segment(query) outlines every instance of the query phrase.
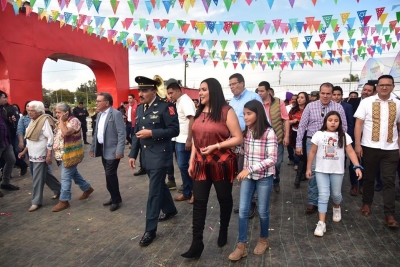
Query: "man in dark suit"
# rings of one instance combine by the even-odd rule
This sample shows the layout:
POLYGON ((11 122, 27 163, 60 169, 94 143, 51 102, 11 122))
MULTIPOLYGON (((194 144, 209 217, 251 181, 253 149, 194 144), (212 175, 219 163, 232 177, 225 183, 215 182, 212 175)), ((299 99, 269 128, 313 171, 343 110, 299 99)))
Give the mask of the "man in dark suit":
MULTIPOLYGON (((336 102, 341 104, 345 112, 348 128, 347 127, 347 132, 350 136, 352 138, 353 142, 352 144, 354 149, 354 120, 353 115, 354 113, 351 105, 343 101, 342 102, 343 95, 343 91, 341 87, 336 85, 333 89, 332 100, 336 102)), ((363 191, 363 180, 358 180, 358 177, 357 177, 353 168, 353 164, 350 160, 349 169, 350 179, 352 187, 351 187, 350 191, 350 195, 355 196, 358 194, 358 190, 362 195, 363 191)))
POLYGON ((156 237, 156 234, 158 221, 164 221, 168 220, 177 214, 177 210, 165 180, 167 169, 173 162, 171 138, 178 136, 179 132, 179 123, 177 113, 174 105, 160 100, 157 95, 157 82, 146 77, 138 76, 135 80, 139 86, 139 95, 141 104, 137 110, 137 115, 134 133, 132 136, 132 145, 129 157, 129 164, 132 170, 136 168, 135 163, 141 146, 142 159, 141 164, 149 177, 149 193, 147 202, 146 217, 146 230, 138 245, 145 246, 151 244, 156 237))
POLYGON ((364 84, 361 94, 361 97, 357 98, 351 98, 349 97, 347 101, 352 107, 353 111, 353 116, 356 111, 361 101, 362 100, 368 97, 376 94, 376 88, 375 83, 371 82, 366 82, 368 83, 364 84))
POLYGON ((87 132, 88 128, 87 127, 87 123, 86 119, 89 115, 88 111, 87 110, 83 105, 83 102, 79 102, 78 106, 73 109, 73 115, 77 118, 78 118, 81 123, 82 134, 83 136, 84 144, 91 144, 87 142, 87 132))
POLYGON ((120 112, 112 107, 113 101, 112 97, 109 93, 103 92, 98 94, 96 104, 98 113, 96 121, 97 121, 90 150, 90 157, 102 157, 102 162, 105 172, 107 189, 111 195, 111 199, 102 205, 106 206, 110 205, 110 211, 114 211, 118 209, 122 200, 119 189, 119 183, 117 173, 117 171, 120 160, 123 156, 125 144, 125 127, 122 115, 120 112))

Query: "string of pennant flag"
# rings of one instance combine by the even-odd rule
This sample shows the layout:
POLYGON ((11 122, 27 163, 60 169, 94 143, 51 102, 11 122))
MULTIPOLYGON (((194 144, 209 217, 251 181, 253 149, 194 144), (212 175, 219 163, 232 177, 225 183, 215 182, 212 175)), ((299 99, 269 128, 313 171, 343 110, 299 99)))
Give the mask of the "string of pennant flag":
MULTIPOLYGON (((165 10, 168 15, 171 8, 175 8, 176 0, 125 0, 129 7, 132 16, 138 8, 140 3, 144 3, 149 14, 155 9, 159 10, 162 3, 165 10)), ((103 1, 99 0, 75 0, 72 2, 80 13, 82 6, 86 3, 88 10, 94 8, 99 14, 103 1)), ((176 6, 176 8, 180 8, 185 10, 187 14, 190 8, 193 8, 197 0, 178 0, 179 5, 176 6)), ((222 2, 218 0, 202 0, 202 3, 207 14, 208 13, 212 1, 216 7, 222 2)), ((109 0, 110 4, 114 14, 116 14, 121 1, 115 0, 109 0)), ((68 8, 71 3, 71 0, 57 0, 59 6, 61 11, 66 7, 68 8)), ((232 5, 236 3, 239 0, 222 0, 223 3, 227 11, 229 11, 232 5)), ((268 5, 271 10, 273 6, 275 1, 275 0, 266 0, 268 5)), ((296 0, 279 0, 282 1, 288 1, 291 7, 294 8, 296 0)), ((46 9, 50 6, 51 0, 44 0, 45 8, 46 9)), ((1 6, 4 11, 7 0, 0 0, 1 6)), ((30 0, 30 6, 34 7, 36 0, 30 0)), ((251 6, 253 0, 244 0, 249 5, 247 6, 251 6)), ((315 7, 317 4, 317 0, 310 0, 315 7)), ((16 0, 16 5, 20 6, 22 5, 17 2, 22 3, 22 0, 16 0)), ((339 0, 333 0, 334 3, 337 4, 339 0)), ((361 0, 356 0, 357 4, 361 0)))
MULTIPOLYGON (((60 28, 70 24, 73 30, 82 29, 84 33, 101 38, 105 37, 115 44, 121 44, 128 49, 139 52, 157 54, 164 56, 182 57, 185 61, 188 57, 194 62, 200 60, 205 64, 211 61, 215 67, 222 61, 225 68, 230 63, 236 68, 239 63, 242 68, 249 64, 253 69, 259 65, 263 70, 267 66, 271 68, 279 67, 283 68, 310 65, 339 64, 353 60, 363 60, 367 57, 373 57, 375 53, 381 54, 395 48, 400 38, 400 29, 397 25, 400 20, 400 12, 396 12, 396 20, 386 21, 389 14, 384 7, 375 8, 377 23, 371 23, 375 16, 368 14, 367 10, 357 11, 357 17, 350 17, 350 12, 340 12, 340 18, 336 18, 332 15, 323 15, 321 20, 314 17, 307 17, 302 21, 296 18, 285 21, 276 18, 270 22, 265 20, 247 21, 204 21, 190 20, 189 22, 182 20, 171 21, 167 19, 155 19, 151 21, 144 18, 135 19, 131 18, 121 19, 117 17, 90 16, 83 14, 62 13, 57 10, 48 11, 44 8, 38 7, 38 18, 49 23, 60 22, 60 28), (222 32, 236 35, 240 28, 249 33, 258 28, 260 34, 271 35, 295 35, 287 38, 261 38, 261 40, 209 40, 198 38, 185 38, 146 34, 151 26, 158 30, 165 30, 169 32, 176 26, 185 34, 190 29, 203 35, 206 29, 211 33, 217 32, 218 36, 222 32), (124 31, 113 30, 119 20, 122 24, 124 31), (135 26, 146 33, 129 33, 135 26), (361 38, 352 38, 358 29, 360 33, 361 38), (317 47, 317 51, 307 51, 313 47, 317 47), (232 47, 234 51, 226 50, 227 46, 232 47), (272 52, 278 48, 282 52, 272 52), (299 36, 300 33, 311 35, 299 36), (109 30, 105 27, 109 22, 109 30), (258 52, 250 51, 258 49, 258 52)), ((18 14, 18 1, 13 4, 15 13, 18 14)), ((26 15, 29 16, 32 11, 32 7, 27 7, 26 15)), ((400 6, 394 4, 392 11, 400 6)))

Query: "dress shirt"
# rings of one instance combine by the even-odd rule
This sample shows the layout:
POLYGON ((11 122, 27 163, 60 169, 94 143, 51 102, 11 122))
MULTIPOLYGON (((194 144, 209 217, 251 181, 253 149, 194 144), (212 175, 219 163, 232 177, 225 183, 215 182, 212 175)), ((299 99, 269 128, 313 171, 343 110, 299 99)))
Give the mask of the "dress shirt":
POLYGON ((246 89, 244 89, 244 91, 237 97, 235 96, 234 95, 229 104, 233 109, 235 112, 238 118, 241 129, 243 132, 245 129, 244 114, 243 109, 244 111, 244 105, 251 100, 257 100, 261 103, 263 102, 262 101, 261 97, 257 94, 246 89))
POLYGON ((105 111, 100 113, 100 118, 98 123, 97 140, 99 144, 103 144, 104 142, 104 130, 106 118, 110 110, 110 108, 109 108, 105 111))
POLYGON ((318 130, 320 130, 323 124, 323 121, 327 113, 331 111, 337 111, 340 115, 342 122, 342 127, 344 132, 347 132, 347 122, 345 113, 343 107, 338 103, 331 101, 324 107, 320 100, 318 100, 308 104, 305 108, 302 115, 299 125, 297 133, 296 144, 296 148, 302 148, 302 140, 306 131, 308 137, 312 137, 318 130), (322 117, 322 111, 324 114, 322 117), (325 110, 323 111, 323 107, 325 110))

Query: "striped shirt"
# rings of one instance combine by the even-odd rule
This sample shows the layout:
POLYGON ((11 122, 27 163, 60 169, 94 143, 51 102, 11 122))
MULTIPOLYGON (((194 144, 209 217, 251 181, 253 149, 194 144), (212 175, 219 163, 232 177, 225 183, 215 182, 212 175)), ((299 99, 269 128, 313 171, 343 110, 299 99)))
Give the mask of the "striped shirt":
POLYGON ((275 165, 277 161, 277 153, 278 149, 277 138, 272 128, 268 128, 260 139, 254 139, 252 131, 250 129, 247 133, 244 140, 244 168, 248 169, 250 173, 247 178, 255 180, 258 180, 275 174, 275 165))
POLYGON ((340 115, 342 122, 342 127, 345 133, 347 130, 347 122, 345 113, 343 107, 338 103, 331 101, 328 105, 324 106, 319 99, 308 104, 305 108, 302 115, 299 125, 297 133, 296 144, 296 148, 302 148, 302 140, 305 132, 307 131, 307 137, 312 137, 315 133, 321 129, 326 114, 331 111, 337 111, 340 115))

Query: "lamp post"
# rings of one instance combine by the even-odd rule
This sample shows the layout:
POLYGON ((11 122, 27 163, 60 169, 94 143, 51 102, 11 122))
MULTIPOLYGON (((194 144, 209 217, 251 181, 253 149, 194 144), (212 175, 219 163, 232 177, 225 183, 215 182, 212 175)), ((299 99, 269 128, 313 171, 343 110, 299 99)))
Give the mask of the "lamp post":
POLYGON ((184 64, 185 62, 184 71, 184 86, 186 89, 186 70, 189 66, 189 64, 187 63, 192 62, 185 59, 184 64))
POLYGON ((86 91, 86 101, 87 99, 86 103, 87 101, 86 107, 87 109, 88 105, 88 97, 87 86, 85 87, 86 91))

